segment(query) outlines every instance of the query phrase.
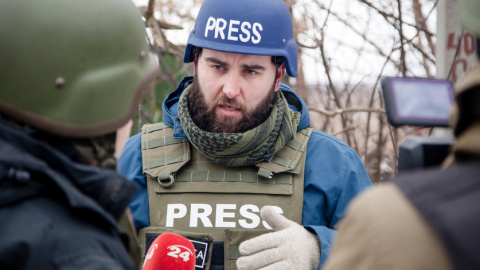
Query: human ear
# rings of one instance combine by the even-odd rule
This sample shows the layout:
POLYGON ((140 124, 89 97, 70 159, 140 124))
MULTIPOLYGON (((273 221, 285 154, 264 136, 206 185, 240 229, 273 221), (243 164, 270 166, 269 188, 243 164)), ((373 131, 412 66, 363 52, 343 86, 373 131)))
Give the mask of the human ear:
POLYGON ((285 74, 285 63, 281 63, 283 64, 277 68, 276 71, 275 91, 276 92, 278 91, 280 83, 284 74, 285 74))

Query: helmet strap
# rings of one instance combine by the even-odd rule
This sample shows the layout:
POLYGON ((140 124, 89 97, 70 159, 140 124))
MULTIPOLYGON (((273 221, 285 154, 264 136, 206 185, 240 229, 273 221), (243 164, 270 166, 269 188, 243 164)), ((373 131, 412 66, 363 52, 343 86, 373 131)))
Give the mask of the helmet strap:
MULTIPOLYGON (((272 56, 272 62, 276 67, 277 69, 282 67, 282 64, 284 64, 284 58, 281 56, 272 56)), ((282 77, 286 74, 286 70, 284 66, 283 71, 283 73, 279 76, 282 77)), ((278 75, 276 75, 277 77, 278 79, 278 75)))
POLYGON ((272 62, 277 68, 281 66, 284 62, 284 58, 281 56, 272 56, 272 62))
POLYGON ((198 57, 199 58, 202 51, 202 48, 194 46, 192 49, 193 58, 194 66, 194 70, 195 72, 197 65, 198 61, 198 57))

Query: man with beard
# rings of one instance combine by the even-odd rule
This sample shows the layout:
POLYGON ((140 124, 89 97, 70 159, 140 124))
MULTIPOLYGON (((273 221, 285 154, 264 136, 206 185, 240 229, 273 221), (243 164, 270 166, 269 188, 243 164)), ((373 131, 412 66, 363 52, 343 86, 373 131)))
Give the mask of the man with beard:
POLYGON ((131 205, 141 244, 145 251, 156 236, 166 231, 178 233, 192 240, 196 250, 196 265, 198 269, 269 269, 316 269, 327 259, 335 228, 351 199, 371 184, 362 162, 352 149, 336 138, 310 128, 309 115, 304 101, 291 89, 280 81, 285 71, 291 76, 297 76, 297 46, 293 37, 292 22, 288 8, 282 0, 254 0, 238 1, 206 0, 202 6, 187 43, 184 62, 194 62, 194 77, 185 77, 163 103, 164 122, 144 126, 141 133, 130 138, 120 159, 119 171, 133 181, 139 183, 140 189, 131 205))

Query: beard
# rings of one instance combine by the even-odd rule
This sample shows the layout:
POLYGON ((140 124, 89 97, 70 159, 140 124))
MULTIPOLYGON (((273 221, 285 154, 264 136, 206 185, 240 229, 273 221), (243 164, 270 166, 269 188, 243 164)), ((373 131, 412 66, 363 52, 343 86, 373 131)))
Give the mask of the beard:
POLYGON ((244 105, 240 104, 235 98, 232 99, 223 94, 213 102, 213 106, 209 107, 206 101, 197 78, 199 76, 194 76, 194 78, 189 96, 189 112, 194 123, 201 129, 208 132, 217 133, 241 133, 253 129, 265 121, 269 116, 272 110, 275 99, 275 93, 276 77, 269 92, 252 111, 247 111, 244 105), (239 119, 216 114, 216 109, 217 105, 222 103, 228 103, 233 106, 231 107, 240 108, 242 117, 239 119))

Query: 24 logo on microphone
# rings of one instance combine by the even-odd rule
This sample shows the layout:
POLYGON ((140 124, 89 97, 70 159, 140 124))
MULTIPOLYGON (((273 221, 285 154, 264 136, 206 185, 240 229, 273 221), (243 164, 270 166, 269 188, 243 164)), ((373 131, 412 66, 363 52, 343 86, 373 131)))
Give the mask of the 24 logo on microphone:
POLYGON ((194 253, 188 248, 182 245, 172 245, 167 247, 167 249, 171 251, 167 253, 167 255, 176 258, 181 258, 186 262, 190 260, 192 258, 189 256, 194 256, 194 253))

